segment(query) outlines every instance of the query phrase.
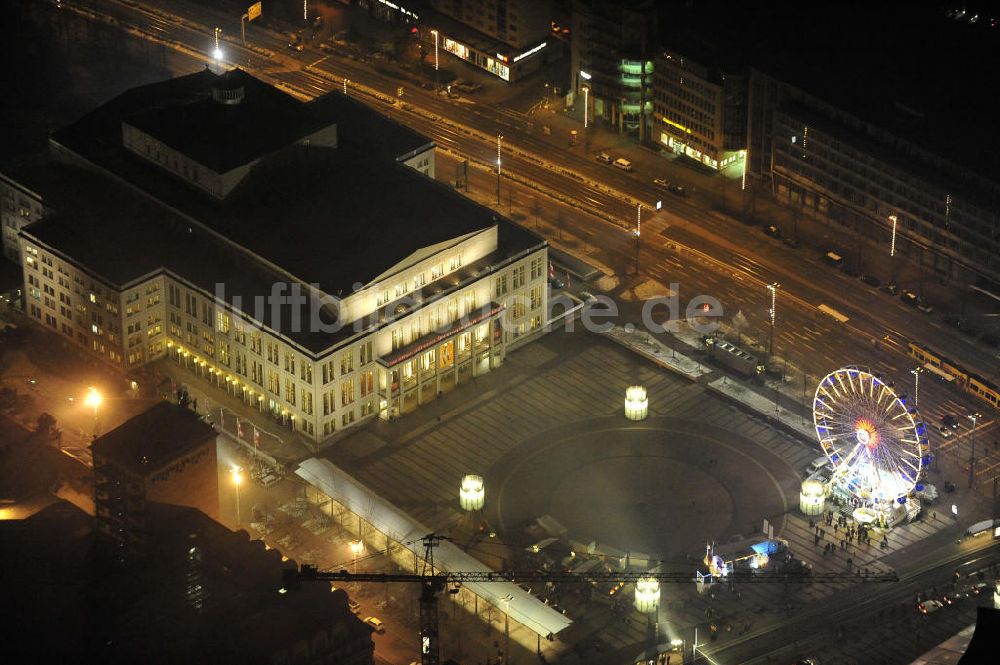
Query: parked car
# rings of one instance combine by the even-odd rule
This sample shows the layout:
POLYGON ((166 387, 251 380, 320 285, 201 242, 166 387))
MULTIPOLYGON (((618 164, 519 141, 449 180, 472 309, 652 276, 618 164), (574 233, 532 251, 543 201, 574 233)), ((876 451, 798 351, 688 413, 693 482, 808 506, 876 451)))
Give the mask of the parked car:
POLYGON ((896 284, 890 283, 882 287, 883 291, 892 296, 896 296, 899 292, 899 288, 896 284))
POLYGON ((913 292, 908 290, 903 290, 900 294, 900 298, 903 302, 909 306, 913 307, 917 307, 919 303, 919 299, 917 295, 913 292))
POLYGON ((361 607, 359 602, 353 599, 349 599, 348 604, 350 609, 352 613, 357 614, 360 612, 361 607))
POLYGON ((869 274, 863 274, 861 277, 861 281, 870 286, 877 289, 880 285, 880 280, 873 275, 869 274))
POLYGON ((836 253, 837 252, 829 251, 824 255, 823 260, 831 266, 839 268, 843 265, 844 261, 843 257, 836 253))
POLYGON ((933 306, 928 303, 923 299, 918 300, 917 307, 919 311, 930 314, 933 310, 933 306))
POLYGON ((781 237, 780 231, 776 225, 770 225, 765 228, 765 233, 769 236, 776 239, 781 237))
POLYGON ((843 272, 849 276, 853 278, 859 278, 862 274, 856 265, 857 264, 849 263, 843 267, 843 272))
POLYGON ((605 152, 601 152, 596 155, 597 161, 608 164, 612 163, 612 158, 609 154, 605 152))
POLYGON ((632 163, 628 160, 624 158, 618 158, 614 160, 613 165, 617 168, 626 172, 632 172, 633 168, 632 163))
POLYGON ((364 622, 374 628, 375 632, 380 633, 380 634, 385 632, 384 622, 375 617, 371 617, 371 616, 364 619, 364 622))
POLYGON ((671 184, 666 180, 661 178, 657 178, 653 180, 653 184, 659 188, 664 190, 669 191, 671 184))
POLYGON ((930 614, 935 612, 943 608, 943 604, 939 601, 935 600, 928 600, 918 605, 918 610, 923 614, 930 614))

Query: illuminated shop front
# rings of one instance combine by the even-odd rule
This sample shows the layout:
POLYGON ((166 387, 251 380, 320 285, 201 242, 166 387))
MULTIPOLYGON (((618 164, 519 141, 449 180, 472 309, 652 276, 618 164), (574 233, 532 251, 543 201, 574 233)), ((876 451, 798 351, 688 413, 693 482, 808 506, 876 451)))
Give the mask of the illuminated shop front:
MULTIPOLYGON (((438 30, 438 38, 442 50, 484 70, 506 82, 511 82, 539 68, 545 61, 549 44, 543 42, 523 51, 512 51, 510 46, 497 42, 488 46, 484 44, 476 46, 470 38, 465 40, 455 35, 447 35, 444 30, 438 30), (509 53, 501 53, 505 49, 509 53)), ((424 27, 422 37, 425 42, 433 47, 435 39, 434 31, 424 27)))

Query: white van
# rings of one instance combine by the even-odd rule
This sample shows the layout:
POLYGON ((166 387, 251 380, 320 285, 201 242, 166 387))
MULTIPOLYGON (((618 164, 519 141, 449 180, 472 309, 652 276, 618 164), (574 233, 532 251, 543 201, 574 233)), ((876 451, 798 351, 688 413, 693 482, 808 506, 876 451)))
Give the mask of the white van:
POLYGON ((806 469, 806 473, 810 476, 824 469, 829 465, 829 459, 825 456, 815 458, 806 469))
POLYGON ((633 168, 631 163, 629 160, 622 158, 618 158, 614 160, 613 165, 618 168, 624 171, 628 172, 632 172, 633 168))

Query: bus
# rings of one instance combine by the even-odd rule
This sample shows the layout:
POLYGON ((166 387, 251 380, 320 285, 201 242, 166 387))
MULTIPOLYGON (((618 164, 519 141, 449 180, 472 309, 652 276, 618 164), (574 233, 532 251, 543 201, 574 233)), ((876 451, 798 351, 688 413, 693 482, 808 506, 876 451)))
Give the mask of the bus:
POLYGON ((821 304, 816 307, 819 311, 827 315, 841 323, 845 323, 850 319, 838 311, 824 304, 821 304))

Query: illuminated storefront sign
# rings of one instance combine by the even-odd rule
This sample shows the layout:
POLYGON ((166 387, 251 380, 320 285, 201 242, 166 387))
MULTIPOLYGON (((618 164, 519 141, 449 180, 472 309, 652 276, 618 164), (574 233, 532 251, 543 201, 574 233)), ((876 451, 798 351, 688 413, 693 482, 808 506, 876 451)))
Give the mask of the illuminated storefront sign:
POLYGON ((513 62, 515 63, 538 52, 543 49, 547 46, 547 42, 543 42, 537 46, 513 58, 513 62))

